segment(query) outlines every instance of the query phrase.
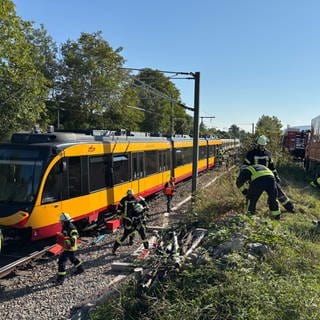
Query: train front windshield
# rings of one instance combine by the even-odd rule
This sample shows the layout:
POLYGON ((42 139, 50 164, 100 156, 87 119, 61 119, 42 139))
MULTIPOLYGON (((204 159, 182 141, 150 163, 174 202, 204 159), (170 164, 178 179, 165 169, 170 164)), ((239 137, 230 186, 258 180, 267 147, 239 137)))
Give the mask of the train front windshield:
POLYGON ((22 203, 33 203, 35 199, 41 179, 41 177, 45 163, 46 154, 47 154, 46 150, 32 147, 22 147, 3 145, 5 146, 0 146, 0 203, 13 202, 22 203))

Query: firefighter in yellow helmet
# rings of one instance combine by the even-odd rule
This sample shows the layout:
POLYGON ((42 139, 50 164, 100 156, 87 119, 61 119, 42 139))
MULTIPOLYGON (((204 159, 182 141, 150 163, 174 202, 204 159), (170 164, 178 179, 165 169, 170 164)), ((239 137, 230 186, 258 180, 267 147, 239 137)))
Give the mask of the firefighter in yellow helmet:
POLYGON ((76 274, 81 274, 84 270, 82 264, 79 259, 75 257, 75 253, 77 250, 77 240, 79 236, 78 232, 74 224, 72 223, 72 219, 68 213, 62 213, 60 216, 60 221, 62 225, 62 232, 57 234, 58 241, 63 247, 63 251, 59 257, 58 264, 58 272, 57 283, 61 285, 64 281, 66 274, 66 268, 65 270, 67 259, 75 266, 76 270, 76 274))
POLYGON ((149 209, 148 205, 144 198, 140 196, 136 198, 132 189, 129 189, 126 196, 121 199, 118 208, 118 213, 123 219, 124 230, 123 234, 121 238, 116 240, 113 247, 112 252, 113 255, 116 255, 116 251, 125 241, 129 235, 129 245, 133 244, 134 237, 136 232, 138 232, 142 240, 145 249, 149 249, 149 244, 146 235, 146 213, 149 209))
POLYGON ((271 152, 265 148, 269 140, 265 135, 260 135, 256 141, 256 145, 253 149, 248 152, 244 161, 244 165, 260 164, 265 166, 272 171, 276 180, 276 184, 278 196, 279 201, 288 212, 294 212, 294 205, 286 195, 282 189, 280 185, 280 178, 276 169, 273 161, 271 152))

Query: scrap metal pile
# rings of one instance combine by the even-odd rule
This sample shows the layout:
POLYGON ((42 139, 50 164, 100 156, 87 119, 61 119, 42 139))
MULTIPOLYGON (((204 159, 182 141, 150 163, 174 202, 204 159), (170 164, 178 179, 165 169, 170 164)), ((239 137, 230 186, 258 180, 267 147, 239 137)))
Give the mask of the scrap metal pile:
POLYGON ((184 226, 180 226, 167 229, 161 229, 157 228, 153 231, 156 239, 155 244, 155 248, 152 252, 142 263, 142 268, 138 272, 138 295, 148 294, 152 289, 156 287, 158 283, 164 280, 173 278, 179 273, 185 264, 187 258, 199 245, 203 239, 207 234, 207 229, 193 228, 188 229, 184 226))

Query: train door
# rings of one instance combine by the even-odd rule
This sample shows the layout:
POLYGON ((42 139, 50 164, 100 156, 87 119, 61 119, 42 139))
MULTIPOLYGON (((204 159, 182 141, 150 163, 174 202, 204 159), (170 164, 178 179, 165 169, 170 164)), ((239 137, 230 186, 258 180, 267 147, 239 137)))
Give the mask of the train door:
POLYGON ((144 184, 143 179, 145 175, 144 164, 144 154, 143 152, 140 152, 136 153, 132 153, 132 186, 133 190, 137 193, 140 193, 143 189, 144 191, 144 184))
POLYGON ((66 197, 67 187, 67 167, 66 160, 63 158, 56 162, 47 174, 42 192, 40 191, 41 200, 40 205, 35 207, 35 210, 31 216, 32 224, 35 228, 32 232, 32 236, 33 240, 39 239, 53 235, 62 228, 59 222, 59 217, 62 211, 62 206, 61 208, 62 200, 66 197))
MULTIPOLYGON (((162 174, 162 179, 161 183, 163 184, 167 182, 170 178, 170 173, 171 175, 170 168, 170 151, 168 150, 162 150, 164 151, 159 151, 159 170, 162 174)), ((172 175, 173 177, 173 173, 172 171, 172 175)))

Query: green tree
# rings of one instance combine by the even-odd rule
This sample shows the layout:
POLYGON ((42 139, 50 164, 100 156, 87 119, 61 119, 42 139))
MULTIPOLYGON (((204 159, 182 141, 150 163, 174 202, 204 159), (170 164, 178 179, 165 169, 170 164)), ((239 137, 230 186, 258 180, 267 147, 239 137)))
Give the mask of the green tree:
POLYGON ((47 122, 51 124, 55 124, 57 111, 58 108, 56 98, 57 84, 59 77, 59 62, 57 57, 58 53, 58 49, 57 44, 53 41, 52 37, 48 35, 43 25, 40 25, 40 28, 35 28, 28 25, 25 29, 26 36, 28 42, 31 43, 34 49, 33 56, 33 60, 38 70, 40 70, 46 79, 46 83, 48 94, 46 101, 45 100, 46 105, 48 118, 42 119, 42 125, 44 126, 47 122))
POLYGON ((0 116, 2 123, 0 130, 0 139, 6 138, 14 131, 21 129, 29 129, 41 119, 45 118, 46 114, 45 103, 48 93, 45 77, 37 65, 34 60, 36 49, 34 45, 28 41, 28 37, 25 31, 32 29, 32 24, 23 20, 16 15, 15 8, 13 2, 9 0, 2 0, 0 4, 0 71, 0 116))
POLYGON ((78 129, 93 128, 108 128, 112 129, 123 128, 133 130, 137 130, 143 116, 142 113, 137 112, 128 108, 127 105, 136 105, 137 98, 136 93, 127 71, 122 68, 124 60, 120 53, 122 48, 113 50, 107 42, 102 37, 101 31, 92 34, 82 33, 78 41, 72 41, 70 40, 63 44, 61 49, 62 55, 60 93, 59 98, 59 107, 61 110, 61 118, 64 128, 74 128, 78 129))
POLYGON ((230 130, 228 130, 231 135, 232 138, 239 138, 240 134, 240 129, 237 125, 233 124, 229 129, 230 130))
POLYGON ((147 68, 143 70, 137 75, 137 79, 135 84, 139 89, 139 104, 145 111, 144 118, 141 124, 141 129, 150 132, 157 132, 166 134, 177 133, 181 134, 190 132, 190 116, 187 115, 185 110, 175 102, 180 102, 180 92, 172 82, 160 71, 147 68))

